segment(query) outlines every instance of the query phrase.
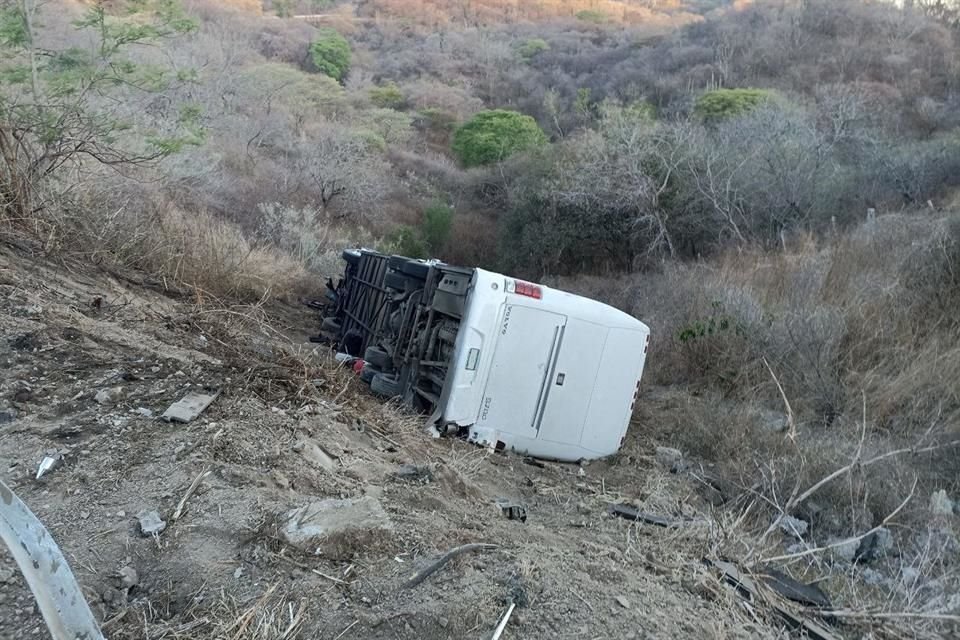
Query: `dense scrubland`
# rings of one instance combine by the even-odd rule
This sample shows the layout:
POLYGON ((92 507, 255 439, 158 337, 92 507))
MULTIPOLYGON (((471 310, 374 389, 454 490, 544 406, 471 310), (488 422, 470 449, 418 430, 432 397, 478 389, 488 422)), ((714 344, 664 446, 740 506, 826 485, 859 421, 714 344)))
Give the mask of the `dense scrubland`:
POLYGON ((937 489, 960 498, 960 384, 960 184, 960 13, 955 2, 932 0, 897 5, 869 0, 657 1, 362 0, 357 2, 216 2, 205 0, 92 3, 5 1, 0 21, 3 83, 0 98, 0 218, 4 237, 30 251, 143 268, 213 298, 250 300, 311 295, 324 276, 336 274, 340 249, 355 244, 481 266, 554 283, 607 301, 651 323, 654 337, 636 429, 717 467, 766 523, 786 511, 816 519, 791 497, 846 467, 814 497, 836 516, 821 530, 835 536, 859 535, 881 525, 895 528, 903 562, 956 580, 956 522, 932 517, 928 497, 937 489), (784 431, 770 427, 771 411, 786 416, 784 431))

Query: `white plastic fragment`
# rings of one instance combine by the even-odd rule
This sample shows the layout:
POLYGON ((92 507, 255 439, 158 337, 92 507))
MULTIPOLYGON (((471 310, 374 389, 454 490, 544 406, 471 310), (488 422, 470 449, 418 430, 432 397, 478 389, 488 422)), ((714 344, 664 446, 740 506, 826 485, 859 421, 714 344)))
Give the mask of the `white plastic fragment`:
POLYGON ((168 422, 173 422, 188 423, 200 415, 218 396, 220 392, 208 393, 189 392, 182 399, 174 403, 162 414, 161 418, 168 422))
POLYGON ((44 475, 58 466, 62 459, 61 455, 58 454, 54 455, 48 455, 43 458, 38 467, 36 478, 38 480, 44 475))

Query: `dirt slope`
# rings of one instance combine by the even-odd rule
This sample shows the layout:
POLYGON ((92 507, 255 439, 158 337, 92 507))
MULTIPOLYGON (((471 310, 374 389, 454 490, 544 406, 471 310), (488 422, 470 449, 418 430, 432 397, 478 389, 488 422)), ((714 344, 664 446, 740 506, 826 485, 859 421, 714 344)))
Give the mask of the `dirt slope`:
MULTIPOLYGON (((623 499, 639 501, 663 513, 692 515, 704 506, 685 482, 658 469, 635 433, 617 458, 584 466, 548 464, 541 468, 458 441, 429 439, 412 418, 372 400, 348 373, 335 371, 328 355, 301 341, 315 320, 309 310, 290 307, 216 309, 188 295, 170 295, 139 276, 37 261, 0 249, 0 408, 14 411, 14 421, 0 425, 0 475, 37 514, 61 544, 109 638, 488 638, 511 597, 522 605, 510 621, 504 638, 692 638, 769 637, 781 634, 759 621, 748 622, 739 605, 710 584, 699 561, 707 533, 696 526, 677 532, 606 517, 606 504, 623 499), (325 542, 321 555, 302 552, 282 542, 280 514, 322 498, 360 498, 376 498, 389 516, 393 530, 378 535, 352 534, 325 542), (153 418, 186 392, 200 387, 219 387, 223 393, 199 419, 185 426, 153 418), (471 542, 495 543, 495 550, 461 556, 414 588, 402 589, 403 582, 449 548, 471 542), (136 514, 156 509, 168 526, 156 539, 140 535, 136 514), (493 502, 500 496, 524 503, 527 521, 508 520, 493 502), (192 480, 205 470, 211 471, 176 522, 170 518, 192 480), (62 465, 35 481, 38 462, 50 451, 64 455, 62 465), (309 458, 309 442, 323 448, 334 460, 331 471, 309 458), (421 465, 422 478, 398 478, 395 474, 405 464, 421 465), (119 574, 136 570, 136 586, 124 590, 119 574)), ((44 638, 47 632, 9 555, 0 554, 0 638, 44 638)))

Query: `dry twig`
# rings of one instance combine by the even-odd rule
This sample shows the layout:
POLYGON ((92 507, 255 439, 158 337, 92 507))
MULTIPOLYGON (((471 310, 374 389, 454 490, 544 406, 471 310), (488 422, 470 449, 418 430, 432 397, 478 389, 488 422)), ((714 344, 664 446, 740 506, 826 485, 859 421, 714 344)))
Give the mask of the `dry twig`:
POLYGON ((187 502, 191 496, 195 493, 202 481, 212 473, 209 469, 204 469, 193 481, 180 501, 175 511, 172 516, 172 520, 175 521, 182 517, 187 502))

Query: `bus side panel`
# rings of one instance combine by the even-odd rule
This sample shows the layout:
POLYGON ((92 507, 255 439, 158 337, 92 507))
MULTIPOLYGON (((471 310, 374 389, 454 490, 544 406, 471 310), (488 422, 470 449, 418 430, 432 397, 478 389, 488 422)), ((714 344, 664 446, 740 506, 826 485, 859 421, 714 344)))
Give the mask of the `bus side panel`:
MULTIPOLYGON (((568 317, 557 361, 548 380, 543 414, 538 425, 538 438, 557 443, 568 444, 579 448, 591 400, 609 331, 608 327, 568 317)), ((619 429, 619 423, 597 424, 588 424, 591 429, 619 429)))
POLYGON ((581 446, 602 455, 610 455, 617 451, 629 425, 637 385, 643 370, 648 332, 644 329, 611 329, 608 335, 581 439, 581 446))
POLYGON ((477 425, 535 439, 537 413, 546 391, 552 358, 555 354, 559 336, 566 322, 567 317, 520 305, 506 305, 484 394, 477 425))

